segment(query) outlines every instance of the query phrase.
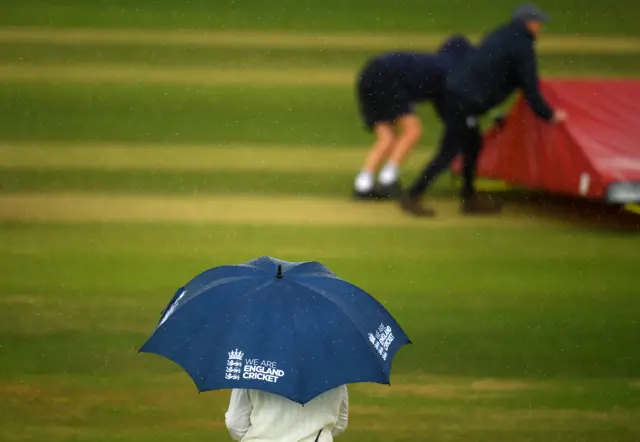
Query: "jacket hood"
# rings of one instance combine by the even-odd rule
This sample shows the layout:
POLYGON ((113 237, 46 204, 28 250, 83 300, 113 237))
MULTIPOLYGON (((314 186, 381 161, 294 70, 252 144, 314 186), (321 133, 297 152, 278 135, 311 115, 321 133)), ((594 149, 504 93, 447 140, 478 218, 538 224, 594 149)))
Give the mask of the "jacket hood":
POLYGON ((456 56, 464 56, 473 49, 473 44, 465 37, 461 35, 454 35, 448 39, 439 47, 437 51, 438 55, 446 54, 456 56))

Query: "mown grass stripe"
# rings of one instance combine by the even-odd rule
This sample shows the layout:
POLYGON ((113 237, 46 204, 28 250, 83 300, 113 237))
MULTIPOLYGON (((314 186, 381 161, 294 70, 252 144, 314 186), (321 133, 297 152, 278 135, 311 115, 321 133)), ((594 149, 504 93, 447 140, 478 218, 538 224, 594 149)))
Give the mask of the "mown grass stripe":
MULTIPOLYGON (((241 47, 353 49, 383 50, 397 48, 431 50, 437 47, 448 35, 444 34, 357 33, 342 33, 320 34, 296 32, 250 31, 209 31, 187 30, 98 29, 86 28, 62 29, 22 27, 0 27, 0 42, 14 43, 37 42, 74 45, 79 44, 117 44, 199 45, 225 47, 241 47)), ((605 36, 571 36, 545 35, 539 44, 539 51, 544 52, 603 53, 640 53, 640 38, 605 36)), ((479 40, 479 35, 473 33, 470 38, 475 41, 479 40)))
MULTIPOLYGON (((338 148, 334 146, 308 146, 290 147, 250 145, 241 144, 225 146, 217 145, 186 145, 88 143, 70 146, 56 143, 0 143, 0 168, 9 169, 72 169, 97 170, 218 171, 243 170, 248 171, 301 172, 345 172, 358 170, 364 160, 368 146, 346 146, 338 148)), ((421 146, 412 154, 410 166, 415 167, 422 164, 431 154, 431 150, 421 146)))
POLYGON ((407 226, 440 227, 450 226, 473 227, 502 225, 507 226, 544 226, 548 223, 517 212, 515 209, 494 217, 485 218, 465 217, 460 214, 458 203, 449 201, 437 203, 439 215, 436 219, 421 219, 406 215, 393 203, 369 203, 355 202, 348 199, 297 197, 272 197, 240 195, 233 195, 210 197, 181 197, 103 194, 95 193, 65 193, 61 194, 5 194, 0 196, 0 219, 8 221, 67 222, 168 222, 297 225, 362 226, 398 227, 407 226))
POLYGON ((0 65, 0 80, 25 82, 30 81, 50 81, 70 83, 119 83, 140 84, 144 83, 163 84, 240 85, 268 85, 301 86, 311 85, 346 86, 354 85, 357 71, 350 69, 298 69, 294 68, 280 69, 232 69, 165 67, 153 67, 128 65, 88 64, 71 65, 0 65))

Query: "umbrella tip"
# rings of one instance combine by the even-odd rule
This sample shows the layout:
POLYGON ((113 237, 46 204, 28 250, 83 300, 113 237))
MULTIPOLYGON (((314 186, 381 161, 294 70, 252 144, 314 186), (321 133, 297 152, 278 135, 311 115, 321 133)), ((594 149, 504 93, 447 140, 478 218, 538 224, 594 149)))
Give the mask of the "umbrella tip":
POLYGON ((279 264, 278 265, 277 271, 276 278, 281 279, 283 276, 282 270, 282 266, 283 265, 279 264))

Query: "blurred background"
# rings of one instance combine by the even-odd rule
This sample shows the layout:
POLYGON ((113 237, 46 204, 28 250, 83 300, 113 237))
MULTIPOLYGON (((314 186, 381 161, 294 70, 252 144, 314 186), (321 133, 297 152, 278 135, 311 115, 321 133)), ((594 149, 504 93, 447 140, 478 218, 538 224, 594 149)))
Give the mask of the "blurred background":
MULTIPOLYGON (((359 69, 373 54, 392 49, 433 50, 450 33, 463 33, 474 39, 507 20, 516 2, 509 0, 400 0, 167 1, 163 0, 13 0, 0 3, 0 441, 124 441, 229 440, 223 423, 229 392, 198 394, 187 375, 169 361, 137 353, 175 290, 205 268, 267 255, 287 260, 320 260, 340 276, 365 288, 391 311, 415 343, 399 352, 390 387, 363 384, 351 387, 351 426, 341 438, 347 441, 640 441, 640 305, 637 273, 640 263, 639 216, 604 206, 519 191, 506 195, 511 201, 503 215, 486 219, 463 218, 458 212, 456 182, 444 176, 433 193, 440 217, 426 221, 407 218, 392 204, 356 204, 349 199, 353 179, 372 140, 361 126, 353 86, 359 69)), ((537 47, 542 78, 640 78, 640 1, 539 0, 538 5, 552 17, 537 47)), ((429 105, 420 108, 426 131, 402 178, 409 181, 432 153, 441 129, 429 105)), ((502 189, 501 183, 481 182, 488 189, 502 189)))

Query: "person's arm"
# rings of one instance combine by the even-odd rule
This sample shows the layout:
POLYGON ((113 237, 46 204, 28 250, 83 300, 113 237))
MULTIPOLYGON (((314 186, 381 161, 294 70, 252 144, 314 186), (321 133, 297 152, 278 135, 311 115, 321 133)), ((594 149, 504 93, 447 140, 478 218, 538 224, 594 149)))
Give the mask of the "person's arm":
POLYGON ((348 411, 349 407, 348 402, 348 394, 347 387, 343 386, 344 391, 336 425, 332 428, 332 436, 335 437, 343 433, 347 429, 348 423, 348 411))
POLYGON ((547 121, 552 121, 554 117, 554 112, 540 93, 539 86, 538 70, 536 57, 532 45, 528 44, 523 44, 518 48, 517 63, 521 90, 524 94, 526 102, 537 115, 547 121))
POLYGON ((231 437, 236 441, 240 441, 247 432, 251 424, 250 421, 250 416, 253 408, 249 396, 248 391, 244 389, 233 389, 231 395, 229 407, 228 411, 225 414, 225 423, 231 437))

